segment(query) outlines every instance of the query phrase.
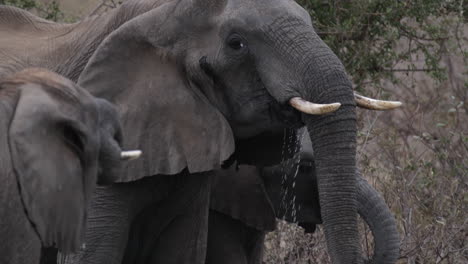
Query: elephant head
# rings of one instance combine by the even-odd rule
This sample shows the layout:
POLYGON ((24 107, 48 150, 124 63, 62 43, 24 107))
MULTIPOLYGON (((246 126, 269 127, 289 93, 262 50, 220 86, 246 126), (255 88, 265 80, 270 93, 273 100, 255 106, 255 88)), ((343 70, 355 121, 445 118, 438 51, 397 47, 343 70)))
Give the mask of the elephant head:
POLYGON ((360 263, 357 225, 355 176, 356 129, 355 98, 351 84, 341 62, 314 30, 308 13, 292 0, 176 0, 160 2, 159 6, 127 22, 103 41, 89 61, 78 82, 96 96, 105 98, 117 105, 123 120, 123 130, 129 145, 141 147, 146 157, 132 163, 119 181, 123 182, 157 174, 175 174, 186 168, 192 173, 216 169, 236 150, 235 141, 248 139, 265 132, 281 132, 285 128, 307 125, 314 148, 321 207, 328 247, 334 263, 360 263))
POLYGON ((86 91, 69 80, 51 72, 41 69, 28 69, 0 80, 0 97, 2 109, 1 115, 5 115, 8 125, 7 138, 11 160, 11 170, 16 176, 24 210, 30 222, 36 231, 44 247, 55 246, 65 252, 77 250, 82 243, 86 214, 86 208, 98 180, 102 182, 112 181, 122 166, 122 156, 127 159, 129 152, 122 152, 120 146, 122 138, 117 112, 111 104, 104 100, 95 98, 86 91))

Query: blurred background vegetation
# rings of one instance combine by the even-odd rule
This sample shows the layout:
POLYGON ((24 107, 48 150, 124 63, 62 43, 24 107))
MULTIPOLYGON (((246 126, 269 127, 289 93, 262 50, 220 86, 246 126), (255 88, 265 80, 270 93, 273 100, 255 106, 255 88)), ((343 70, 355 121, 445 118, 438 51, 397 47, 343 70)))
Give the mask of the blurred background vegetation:
MULTIPOLYGON (((382 113, 358 110, 360 123, 358 157, 361 170, 370 183, 382 193, 397 220, 402 242, 400 263, 468 263, 468 67, 468 46, 467 3, 463 0, 300 0, 296 1, 309 11, 317 32, 342 60, 357 90, 367 96, 404 101, 404 106, 395 111, 382 113)), ((279 221, 278 230, 269 234, 266 243, 265 263, 329 263, 323 234, 320 230, 312 235, 305 235, 300 227, 279 221)), ((116 7, 123 1, 103 0, 0 0, 0 4, 14 5, 29 10, 46 19, 63 22, 72 22, 116 7)), ((363 223, 362 249, 371 253, 372 239, 367 228, 363 223)))
POLYGON ((64 21, 65 17, 59 6, 59 1, 44 2, 33 0, 0 0, 0 4, 10 5, 15 6, 19 8, 29 10, 29 11, 34 10, 36 14, 46 19, 54 21, 64 21))

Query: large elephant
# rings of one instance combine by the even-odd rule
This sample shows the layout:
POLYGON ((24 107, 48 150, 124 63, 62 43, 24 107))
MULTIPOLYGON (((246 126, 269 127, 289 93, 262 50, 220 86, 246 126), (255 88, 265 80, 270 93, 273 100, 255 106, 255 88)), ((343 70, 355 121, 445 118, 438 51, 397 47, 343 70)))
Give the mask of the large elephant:
MULTIPOLYGON (((144 208, 152 206, 162 215, 154 251, 166 253, 167 258, 153 260, 168 263, 203 263, 205 256, 211 171, 219 168, 231 156, 242 159, 242 153, 266 153, 264 148, 272 144, 281 144, 283 137, 272 137, 268 144, 255 144, 261 133, 280 132, 287 127, 307 126, 314 146, 322 216, 329 250, 334 263, 360 263, 356 210, 355 143, 356 139, 355 100, 351 84, 340 61, 315 33, 308 13, 292 0, 255 1, 249 0, 150 0, 144 1, 127 1, 122 7, 102 16, 94 17, 72 25, 56 24, 40 20, 16 9, 0 8, 0 35, 8 33, 8 38, 0 38, 1 56, 0 72, 32 64, 42 65, 78 81, 94 95, 105 98, 117 105, 123 121, 123 131, 127 145, 140 147, 145 154, 143 158, 127 166, 115 185, 99 189, 90 211, 90 227, 87 231, 88 246, 80 254, 68 257, 67 263, 121 263, 131 223, 144 208), (243 140, 251 151, 235 152, 243 140), (180 253, 182 249, 190 252, 184 258, 180 253)), ((275 154, 264 158, 273 163, 275 154)))
POLYGON ((0 246, 0 263, 18 264, 23 263, 38 264, 44 248, 55 247, 66 252, 76 251, 82 246, 87 213, 86 209, 97 182, 112 182, 121 168, 121 156, 127 156, 128 152, 121 152, 120 144, 122 136, 116 110, 107 101, 95 98, 69 80, 51 72, 41 69, 28 69, 0 79, 0 119, 2 130, 0 134, 0 172, 1 178, 0 207, 0 235, 2 239, 0 246))
MULTIPOLYGON (((206 264, 257 264, 262 263, 264 237, 267 232, 274 230, 276 225, 275 220, 279 218, 292 223, 297 223, 308 233, 314 232, 317 224, 322 224, 312 145, 307 137, 300 136, 302 140, 300 145, 292 147, 292 151, 298 151, 293 158, 285 161, 278 165, 261 168, 249 165, 241 165, 233 164, 228 168, 214 172, 216 177, 212 184, 206 264)), ((380 194, 360 176, 357 179, 357 211, 369 226, 373 234, 375 243, 373 256, 365 263, 394 264, 399 257, 399 239, 395 220, 380 194)), ((159 216, 149 209, 144 214, 140 221, 134 223, 132 235, 128 244, 133 246, 126 249, 127 259, 131 259, 130 263, 147 263, 153 254, 151 245, 155 227, 152 223, 156 222, 159 216)))
MULTIPOLYGON (((322 224, 317 183, 312 146, 308 140, 304 137, 297 157, 286 161, 281 164, 260 169, 253 166, 243 165, 223 171, 217 172, 218 178, 213 184, 210 209, 207 256, 207 264, 231 263, 246 264, 262 263, 264 233, 274 229, 274 217, 295 223, 304 228, 307 233, 314 232, 317 224, 322 224)), ((361 177, 357 177, 357 211, 370 228, 374 237, 374 255, 365 263, 395 264, 399 256, 399 238, 394 217, 380 194, 361 177)))

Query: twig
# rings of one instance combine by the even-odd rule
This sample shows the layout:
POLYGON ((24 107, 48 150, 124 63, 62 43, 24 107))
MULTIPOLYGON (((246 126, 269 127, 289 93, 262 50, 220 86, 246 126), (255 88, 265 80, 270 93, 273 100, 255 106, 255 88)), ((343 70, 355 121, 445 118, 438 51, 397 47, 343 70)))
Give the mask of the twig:
POLYGON ((386 69, 384 68, 380 70, 382 71, 391 72, 427 72, 436 71, 439 69, 433 68, 429 68, 411 69, 386 69))
POLYGON ((103 1, 90 13, 89 17, 92 16, 93 16, 105 5, 105 1, 103 1))

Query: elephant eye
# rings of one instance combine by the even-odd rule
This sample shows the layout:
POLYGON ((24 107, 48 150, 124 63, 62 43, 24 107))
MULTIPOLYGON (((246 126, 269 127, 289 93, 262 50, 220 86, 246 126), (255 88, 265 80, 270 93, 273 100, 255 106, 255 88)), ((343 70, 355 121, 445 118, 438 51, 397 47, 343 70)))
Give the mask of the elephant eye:
POLYGON ((245 41, 243 38, 236 34, 233 34, 228 38, 227 43, 230 48, 237 51, 243 50, 248 47, 247 46, 245 41))
POLYGON ((81 132, 80 132, 70 124, 62 124, 62 134, 64 139, 69 146, 77 153, 80 158, 84 155, 85 149, 84 138, 81 132))

